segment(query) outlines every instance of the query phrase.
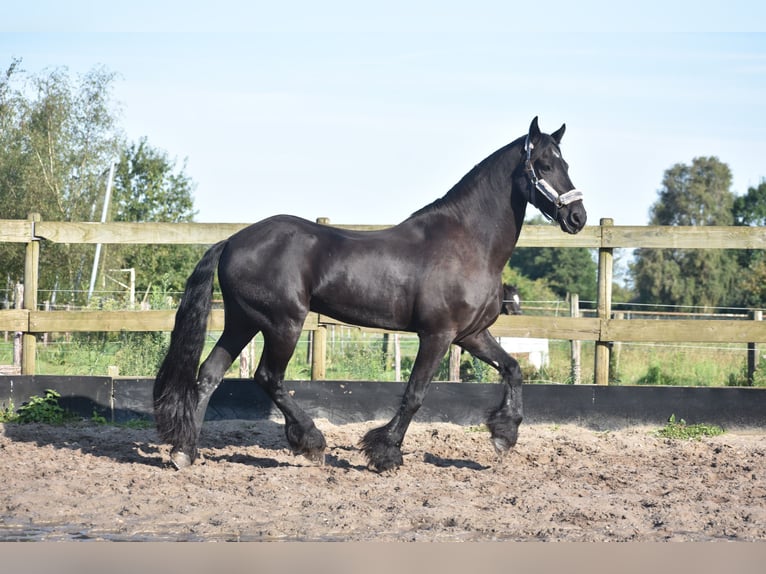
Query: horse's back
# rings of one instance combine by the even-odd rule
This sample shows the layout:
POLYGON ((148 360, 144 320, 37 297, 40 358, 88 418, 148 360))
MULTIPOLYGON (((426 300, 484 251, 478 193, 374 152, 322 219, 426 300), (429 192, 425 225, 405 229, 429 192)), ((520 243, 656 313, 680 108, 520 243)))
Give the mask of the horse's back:
POLYGON ((422 238, 402 227, 374 231, 360 231, 340 229, 288 215, 277 215, 253 224, 236 233, 230 238, 219 263, 219 279, 226 303, 233 311, 248 313, 249 308, 274 317, 284 313, 297 315, 312 310, 352 323, 392 328, 406 328, 410 323, 413 297, 422 267, 418 260, 420 252, 414 244, 422 238))
POLYGON ((352 324, 396 330, 438 330, 451 321, 468 324, 485 323, 484 315, 495 313, 487 306, 500 300, 496 278, 490 276, 482 266, 481 258, 472 258, 470 249, 457 249, 456 244, 462 235, 453 233, 452 249, 433 256, 445 239, 442 235, 445 225, 429 228, 411 220, 381 231, 360 231, 339 229, 293 216, 278 215, 251 225, 231 237, 219 263, 219 278, 227 307, 233 312, 251 315, 251 310, 274 321, 280 316, 299 317, 312 310, 352 324), (444 306, 451 310, 444 314, 444 306))

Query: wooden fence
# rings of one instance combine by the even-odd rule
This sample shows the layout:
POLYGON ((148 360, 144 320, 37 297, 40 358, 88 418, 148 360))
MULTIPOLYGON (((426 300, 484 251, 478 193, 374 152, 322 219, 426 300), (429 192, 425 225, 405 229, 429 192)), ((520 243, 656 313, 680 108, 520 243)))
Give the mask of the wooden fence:
MULTIPOLYGON (((518 247, 582 247, 598 250, 598 289, 596 317, 567 317, 501 316, 491 329, 494 336, 531 337, 579 341, 595 341, 594 378, 595 384, 608 384, 610 351, 613 342, 696 342, 743 343, 766 342, 766 325, 763 321, 723 320, 688 320, 625 319, 616 317, 612 312, 613 250, 617 248, 750 249, 766 249, 766 229, 751 227, 707 227, 614 226, 612 219, 602 219, 599 226, 587 226, 576 236, 567 235, 554 226, 524 226, 518 247)), ((170 223, 100 223, 44 222, 34 213, 26 220, 0 220, 0 242, 26 243, 24 304, 22 309, 0 310, 0 331, 22 332, 22 374, 35 374, 36 335, 43 333, 85 331, 171 331, 174 323, 174 311, 43 311, 38 309, 37 292, 40 242, 99 244, 212 244, 243 228, 246 224, 170 223)), ((323 379, 327 326, 340 323, 330 317, 313 313, 308 316, 304 328, 313 332, 312 379, 323 379)), ((213 310, 209 323, 210 330, 221 330, 223 326, 223 311, 213 310)), ((388 226, 337 225, 346 229, 369 230, 388 226)))

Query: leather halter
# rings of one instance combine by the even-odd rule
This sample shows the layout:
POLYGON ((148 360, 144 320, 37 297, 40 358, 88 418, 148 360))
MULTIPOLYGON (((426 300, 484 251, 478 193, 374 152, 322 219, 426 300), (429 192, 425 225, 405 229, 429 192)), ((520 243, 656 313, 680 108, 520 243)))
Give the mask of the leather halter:
POLYGON ((576 201, 583 199, 583 193, 577 189, 573 189, 560 195, 545 179, 538 178, 531 161, 531 152, 534 147, 527 134, 524 145, 526 156, 524 169, 526 174, 533 186, 533 194, 529 199, 531 203, 540 209, 545 216, 550 219, 554 219, 555 214, 559 209, 576 201), (534 195, 534 189, 545 197, 553 206, 555 210, 553 215, 549 214, 541 207, 536 203, 534 195))

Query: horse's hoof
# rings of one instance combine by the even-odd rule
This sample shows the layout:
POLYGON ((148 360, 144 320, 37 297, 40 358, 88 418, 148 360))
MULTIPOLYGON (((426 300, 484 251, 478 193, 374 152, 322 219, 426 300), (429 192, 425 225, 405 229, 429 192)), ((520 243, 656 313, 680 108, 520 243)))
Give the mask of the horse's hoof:
POLYGON ((185 453, 179 450, 173 450, 170 455, 171 462, 176 469, 180 470, 189 466, 192 465, 193 461, 191 457, 185 453))
POLYGON ((360 441, 360 446, 368 462, 368 469, 381 473, 395 470, 403 464, 403 459, 400 446, 390 437, 387 427, 381 427, 368 431, 360 441))
POLYGON ((327 445, 323 434, 313 424, 307 429, 297 423, 287 423, 285 427, 286 437, 294 455, 301 455, 315 463, 323 464, 324 460, 324 455, 327 445))
POLYGON ((367 466, 368 470, 376 472, 380 474, 388 473, 392 473, 397 470, 404 462, 400 459, 401 460, 370 461, 367 466))
POLYGON ((513 445, 510 440, 504 437, 500 436, 494 436, 491 440, 496 453, 502 458, 512 447, 513 445))
POLYGON ((297 455, 300 454, 313 463, 318 466, 324 466, 325 462, 325 453, 324 448, 320 450, 316 450, 306 451, 298 453, 293 453, 297 455))

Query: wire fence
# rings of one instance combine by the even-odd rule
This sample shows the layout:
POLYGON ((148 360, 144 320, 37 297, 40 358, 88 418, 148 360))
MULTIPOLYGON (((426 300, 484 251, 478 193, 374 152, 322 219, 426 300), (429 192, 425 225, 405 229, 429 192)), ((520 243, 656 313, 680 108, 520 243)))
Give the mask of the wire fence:
MULTIPOLYGON (((627 384, 742 384, 746 377, 743 366, 748 350, 748 344, 694 344, 679 342, 616 342, 612 382, 627 384)), ((110 366, 118 365, 121 375, 152 376, 163 353, 168 333, 155 333, 150 345, 141 339, 148 334, 134 333, 131 338, 115 333, 42 334, 39 352, 38 374, 104 374, 110 366)), ((383 335, 361 332, 351 327, 329 326, 327 377, 345 379, 394 380, 406 377, 417 353, 418 341, 416 335, 400 335, 398 342, 401 362, 397 372, 383 335)), ((132 306, 130 294, 124 289, 99 289, 92 292, 88 305, 75 305, 66 301, 85 301, 86 290, 39 290, 37 309, 55 311, 148 309, 174 309, 183 292, 165 292, 144 297, 132 306)), ((621 302, 612 301, 612 314, 621 318, 667 319, 750 319, 752 310, 741 308, 621 302)), ((526 382, 571 382, 571 359, 568 341, 551 340, 549 358, 544 365, 531 364, 527 355, 517 356, 522 365, 526 382)), ((539 317, 569 317, 572 312, 569 299, 527 300, 522 302, 523 315, 539 317)), ((295 379, 311 378, 311 334, 304 331, 286 376, 295 379)), ((465 356, 461 361, 461 380, 492 380, 496 375, 465 356)), ((0 366, 14 362, 14 333, 0 333, 0 366)), ((0 292, 0 307, 8 309, 14 307, 18 290, 8 283, 0 292)), ((597 317, 596 301, 579 300, 580 317, 597 317)), ((250 373, 257 362, 260 349, 257 339, 251 346, 250 373)), ((581 373, 582 382, 590 382, 592 375, 592 365, 584 364, 581 373)), ((241 374, 239 359, 229 372, 229 376, 241 374)), ((442 368, 435 380, 449 380, 446 368, 442 368)), ((209 346, 213 345, 219 333, 209 333, 209 346)), ((214 308, 222 308, 220 294, 214 301, 214 308)), ((588 355, 590 342, 584 341, 584 353, 588 355)))

